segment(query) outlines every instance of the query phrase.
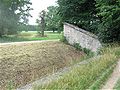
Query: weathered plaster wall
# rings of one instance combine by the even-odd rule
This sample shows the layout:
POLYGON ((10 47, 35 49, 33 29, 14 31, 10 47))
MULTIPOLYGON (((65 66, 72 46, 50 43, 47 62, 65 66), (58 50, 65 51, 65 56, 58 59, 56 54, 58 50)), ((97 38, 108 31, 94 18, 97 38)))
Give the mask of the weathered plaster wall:
POLYGON ((83 48, 87 48, 93 51, 93 52, 97 52, 97 51, 101 46, 101 44, 98 39, 96 35, 95 37, 95 35, 84 30, 73 25, 66 23, 64 23, 64 36, 65 36, 69 43, 73 45, 75 43, 79 43, 83 48))

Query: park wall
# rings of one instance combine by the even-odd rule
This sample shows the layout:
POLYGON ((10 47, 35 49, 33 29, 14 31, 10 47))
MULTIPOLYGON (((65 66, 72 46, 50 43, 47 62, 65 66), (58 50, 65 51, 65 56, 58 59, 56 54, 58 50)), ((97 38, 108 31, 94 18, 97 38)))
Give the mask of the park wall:
POLYGON ((82 46, 81 47, 90 49, 91 50, 94 52, 98 52, 97 51, 101 46, 101 45, 100 41, 99 41, 97 36, 80 28, 79 28, 76 26, 66 23, 64 23, 64 35, 66 38, 69 44, 74 45, 72 44, 78 43, 82 46))

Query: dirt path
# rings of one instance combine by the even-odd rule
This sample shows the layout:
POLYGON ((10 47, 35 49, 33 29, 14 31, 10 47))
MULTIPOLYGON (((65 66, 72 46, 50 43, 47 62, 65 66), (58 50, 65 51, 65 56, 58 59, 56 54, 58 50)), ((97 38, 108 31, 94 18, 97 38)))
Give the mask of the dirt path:
POLYGON ((32 43, 38 43, 42 42, 55 41, 59 41, 59 39, 57 40, 47 40, 35 41, 29 41, 17 42, 12 42, 4 43, 0 43, 0 47, 2 45, 15 45, 19 44, 32 43))
POLYGON ((114 87, 117 81, 120 77, 120 60, 119 60, 117 65, 109 79, 108 79, 106 83, 103 87, 102 90, 113 90, 114 87))

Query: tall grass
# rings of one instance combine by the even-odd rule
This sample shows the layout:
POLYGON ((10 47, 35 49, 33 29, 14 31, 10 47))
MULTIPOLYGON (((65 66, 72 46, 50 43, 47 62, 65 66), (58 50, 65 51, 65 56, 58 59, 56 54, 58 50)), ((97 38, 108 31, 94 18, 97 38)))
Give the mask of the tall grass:
MULTIPOLYGON (((102 49, 100 53, 101 53, 101 54, 100 58, 97 57, 95 58, 90 62, 82 65, 78 67, 72 69, 69 73, 65 74, 62 78, 56 81, 54 81, 50 83, 47 85, 42 86, 38 86, 38 88, 34 90, 39 90, 43 89, 48 90, 46 89, 55 90, 60 90, 58 89, 67 90, 65 89, 70 90, 82 90, 89 89, 105 72, 106 74, 104 75, 107 75, 112 72, 112 71, 116 65, 116 63, 118 59, 120 56, 120 47, 109 47, 111 48, 106 48, 102 49), (106 73, 107 71, 108 73, 106 73), (109 69, 109 72, 108 71, 109 69)), ((101 83, 102 84, 101 82, 95 85, 99 85, 95 88, 100 88, 101 83)), ((103 83, 105 81, 103 80, 106 80, 107 76, 101 78, 105 78, 100 80, 102 80, 103 83)))

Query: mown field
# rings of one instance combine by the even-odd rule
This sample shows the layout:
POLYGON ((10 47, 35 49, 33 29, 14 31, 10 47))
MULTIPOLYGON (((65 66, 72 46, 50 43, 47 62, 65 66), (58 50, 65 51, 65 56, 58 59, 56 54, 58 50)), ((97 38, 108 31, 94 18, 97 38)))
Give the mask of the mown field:
POLYGON ((62 34, 60 33, 54 32, 54 33, 50 31, 46 31, 45 33, 45 37, 41 37, 37 32, 38 31, 30 31, 26 32, 24 31, 20 33, 19 33, 16 35, 11 35, 5 36, 1 38, 0 39, 0 43, 13 42, 17 42, 28 41, 32 41, 45 40, 54 40, 61 39, 62 38, 62 34))
MULTIPOLYGON (((43 90, 41 89, 50 90, 84 90, 88 89, 93 90, 97 90, 101 89, 101 88, 105 83, 106 81, 109 77, 113 70, 116 66, 116 63, 120 57, 120 46, 115 46, 117 47, 109 47, 105 48, 100 51, 100 56, 96 56, 98 57, 92 59, 92 61, 85 64, 81 65, 78 67, 74 68, 69 72, 66 74, 61 78, 56 81, 54 81, 46 85, 42 86, 33 86, 34 90, 43 90)), ((116 89, 120 90, 118 89, 119 87, 119 80, 118 83, 116 87, 116 89)))
POLYGON ((3 90, 7 90, 5 89, 10 87, 8 86, 14 86, 14 88, 26 85, 27 84, 38 79, 43 76, 54 73, 55 72, 61 68, 70 66, 76 62, 79 62, 84 55, 84 53, 76 50, 74 47, 70 46, 58 41, 53 41, 53 42, 35 43, 27 43, 8 45, 1 45, 0 48, 0 89, 3 90))

